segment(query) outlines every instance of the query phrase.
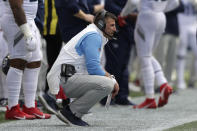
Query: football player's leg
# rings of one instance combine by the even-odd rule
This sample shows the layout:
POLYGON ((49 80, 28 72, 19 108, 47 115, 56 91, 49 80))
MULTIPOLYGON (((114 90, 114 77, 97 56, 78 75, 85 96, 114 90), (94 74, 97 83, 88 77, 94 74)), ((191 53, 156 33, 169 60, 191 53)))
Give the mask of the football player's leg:
POLYGON ((25 43, 22 33, 23 32, 20 32, 18 27, 10 21, 8 21, 5 17, 5 21, 0 24, 2 24, 2 28, 6 37, 8 42, 8 46, 10 54, 10 68, 7 75, 6 82, 7 87, 8 91, 8 108, 11 109, 11 107, 16 106, 18 103, 19 96, 21 87, 21 83, 22 79, 23 71, 27 62, 25 58, 27 58, 28 55, 32 55, 27 53, 24 45, 25 43))
POLYGON ((185 59, 187 48, 187 29, 184 31, 180 31, 180 42, 178 46, 177 57, 176 67, 177 71, 177 87, 178 89, 182 89, 186 88, 186 84, 184 79, 185 63, 186 65, 185 60, 185 59))
POLYGON ((46 119, 50 118, 50 115, 42 112, 37 108, 37 105, 35 101, 36 93, 38 82, 38 77, 40 70, 42 56, 41 49, 41 42, 38 30, 35 26, 33 22, 32 25, 32 31, 33 29, 37 39, 37 46, 36 50, 32 52, 32 56, 29 60, 24 71, 23 80, 23 89, 25 101, 25 105, 23 107, 23 111, 28 114, 30 115, 34 115, 36 118, 41 119, 46 119))
POLYGON ((40 70, 42 55, 41 48, 41 42, 39 33, 37 29, 34 25, 34 23, 30 23, 33 25, 31 27, 37 40, 37 46, 36 50, 32 52, 32 56, 28 61, 26 67, 24 71, 23 81, 23 85, 25 101, 25 105, 28 107, 34 107, 35 105, 35 98, 37 87, 38 81, 38 77, 40 70))
POLYGON ((190 27, 188 35, 190 35, 188 37, 190 46, 193 52, 195 60, 194 58, 194 67, 193 65, 194 69, 193 73, 191 73, 192 77, 189 78, 191 78, 189 82, 189 86, 192 86, 190 87, 194 86, 195 82, 197 79, 197 45, 196 41, 197 43, 196 38, 196 31, 197 25, 194 25, 190 27))
POLYGON ((177 48, 179 42, 179 38, 177 36, 171 35, 169 34, 168 36, 169 40, 166 57, 165 62, 166 60, 165 64, 166 62, 164 69, 164 73, 168 81, 168 82, 172 83, 172 74, 174 70, 176 60, 176 56, 177 48))
MULTIPOLYGON (((156 81, 159 86, 160 86, 165 83, 167 83, 167 81, 165 77, 162 69, 160 63, 156 60, 154 56, 152 56, 151 59, 152 65, 154 70, 155 78, 156 81)), ((160 40, 162 33, 161 32, 157 32, 155 36, 154 43, 154 47, 152 48, 157 48, 157 46, 160 40)))
POLYGON ((150 33, 144 31, 141 27, 137 26, 135 32, 135 38, 136 42, 137 52, 139 58, 141 74, 145 89, 145 91, 147 99, 141 104, 133 107, 136 108, 156 108, 156 104, 154 98, 154 80, 155 78, 154 71, 151 60, 152 53, 152 49, 154 38, 154 36, 152 32, 150 33))

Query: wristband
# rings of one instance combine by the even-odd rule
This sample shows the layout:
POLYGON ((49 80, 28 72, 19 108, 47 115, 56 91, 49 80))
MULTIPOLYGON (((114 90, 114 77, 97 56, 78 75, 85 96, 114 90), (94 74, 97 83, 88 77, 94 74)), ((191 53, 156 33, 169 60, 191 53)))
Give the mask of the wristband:
POLYGON ((110 77, 115 85, 117 82, 114 75, 110 75, 110 77))
POLYGON ((110 75, 110 77, 115 79, 115 76, 114 75, 110 75))
POLYGON ((26 23, 24 24, 19 27, 22 32, 26 38, 32 36, 32 33, 28 24, 29 23, 26 23))

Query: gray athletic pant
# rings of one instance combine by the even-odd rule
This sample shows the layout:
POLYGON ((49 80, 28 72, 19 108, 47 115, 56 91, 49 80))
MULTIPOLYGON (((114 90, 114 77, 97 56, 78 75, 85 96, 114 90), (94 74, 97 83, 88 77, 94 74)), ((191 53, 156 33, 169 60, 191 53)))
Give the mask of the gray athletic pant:
POLYGON ((77 98, 69 104, 71 110, 77 117, 81 117, 85 114, 87 114, 90 109, 91 108, 98 102, 103 98, 112 92, 114 85, 113 80, 108 77, 104 76, 92 75, 81 75, 75 74, 67 80, 67 82, 62 78, 61 77, 60 84, 64 90, 64 92, 68 98, 77 98))

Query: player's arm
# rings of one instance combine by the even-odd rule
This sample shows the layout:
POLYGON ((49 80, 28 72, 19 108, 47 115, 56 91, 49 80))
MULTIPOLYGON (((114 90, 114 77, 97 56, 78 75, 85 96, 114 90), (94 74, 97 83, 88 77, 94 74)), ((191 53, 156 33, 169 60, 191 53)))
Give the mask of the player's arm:
POLYGON ((94 17, 93 15, 84 13, 81 9, 75 14, 74 15, 74 16, 84 20, 90 23, 93 23, 94 17))
POLYGON ((93 9, 94 8, 93 14, 94 13, 95 14, 100 11, 104 9, 104 5, 100 4, 96 4, 98 5, 94 5, 93 9))
POLYGON ((27 23, 26 18, 23 8, 22 9, 23 0, 9 0, 10 6, 14 16, 16 22, 18 26, 20 26, 26 23, 26 21, 27 23))
POLYGON ((26 46, 27 50, 32 51, 36 49, 36 41, 32 34, 31 30, 27 22, 26 18, 25 13, 22 6, 23 4, 23 0, 9 0, 10 6, 14 16, 14 18, 16 22, 16 23, 19 27, 22 33, 24 34, 26 42, 26 46))
POLYGON ((140 1, 138 0, 128 0, 126 4, 122 10, 120 14, 121 17, 126 16, 132 13, 136 10, 137 10, 138 5, 140 1))
POLYGON ((76 1, 78 0, 65 0, 66 4, 65 2, 66 6, 65 4, 66 7, 72 15, 78 18, 86 21, 90 23, 93 23, 94 16, 90 14, 87 14, 81 10, 81 9, 78 2, 76 1))

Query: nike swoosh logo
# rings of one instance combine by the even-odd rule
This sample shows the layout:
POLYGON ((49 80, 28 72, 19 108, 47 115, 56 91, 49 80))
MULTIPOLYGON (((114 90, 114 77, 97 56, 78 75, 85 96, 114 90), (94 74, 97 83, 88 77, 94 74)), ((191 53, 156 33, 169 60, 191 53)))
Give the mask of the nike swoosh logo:
POLYGON ((27 118, 25 116, 21 117, 19 117, 15 116, 16 119, 25 120, 27 118))
POLYGON ((154 104, 154 102, 151 102, 151 103, 143 107, 143 108, 147 108, 154 104))
POLYGON ((45 115, 39 115, 35 113, 32 115, 34 115, 42 119, 45 119, 45 115))
POLYGON ((167 87, 166 85, 162 90, 161 92, 161 96, 160 94, 162 100, 166 99, 164 97, 164 95, 165 91, 167 87))

